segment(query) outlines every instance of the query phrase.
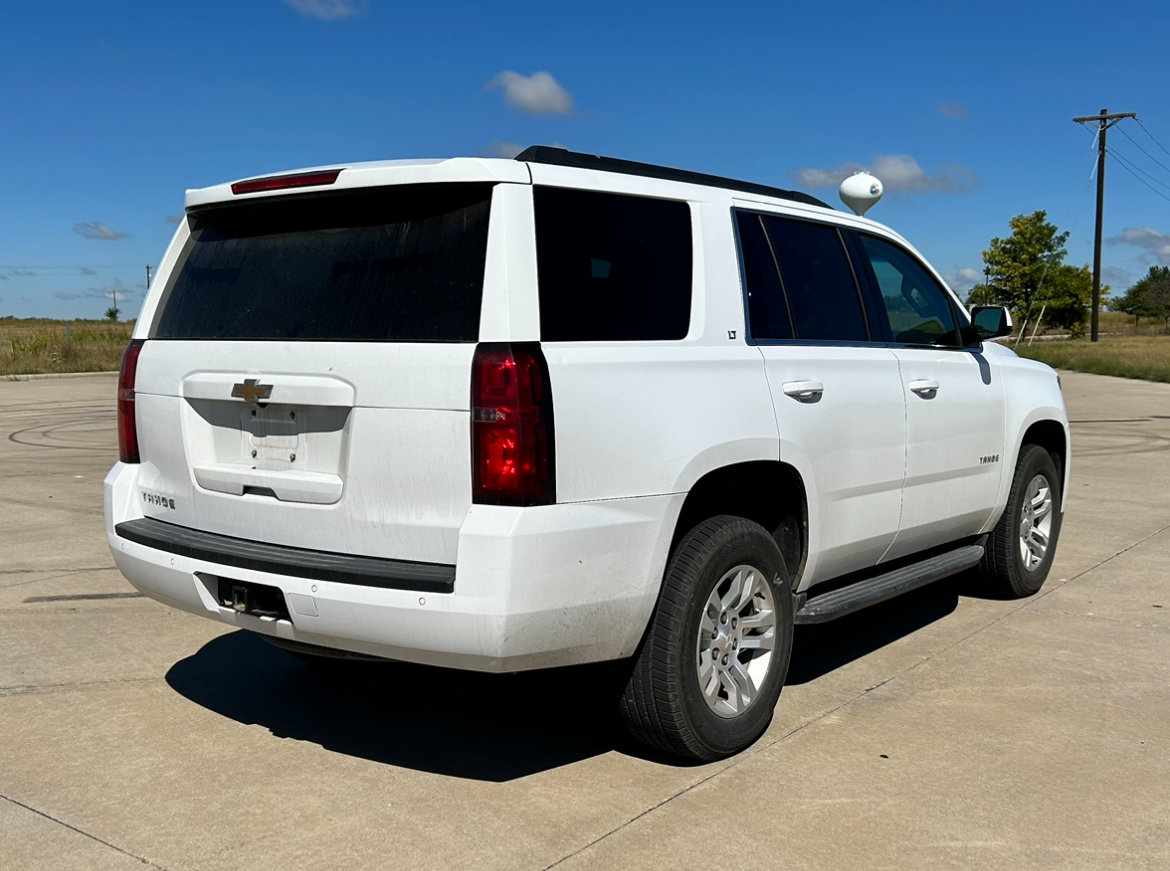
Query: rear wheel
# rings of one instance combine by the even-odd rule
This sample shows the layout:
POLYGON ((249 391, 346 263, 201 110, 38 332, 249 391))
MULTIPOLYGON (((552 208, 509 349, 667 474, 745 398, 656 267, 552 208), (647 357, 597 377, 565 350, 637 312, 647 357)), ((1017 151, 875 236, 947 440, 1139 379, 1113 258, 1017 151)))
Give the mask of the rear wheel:
POLYGON ((1035 594, 1045 582, 1053 560, 1061 524, 1060 499, 1061 479, 1055 462, 1048 451, 1038 445, 1025 445, 1021 450, 1006 508, 988 541, 981 568, 989 592, 1005 598, 1022 598, 1035 594))
POLYGON ((759 738, 770 723, 790 662, 793 630, 793 602, 786 567, 774 539, 762 526, 742 518, 720 515, 698 525, 680 540, 669 561, 660 598, 621 699, 621 712, 628 729, 639 741, 674 754, 704 761, 722 758, 743 750, 759 738))

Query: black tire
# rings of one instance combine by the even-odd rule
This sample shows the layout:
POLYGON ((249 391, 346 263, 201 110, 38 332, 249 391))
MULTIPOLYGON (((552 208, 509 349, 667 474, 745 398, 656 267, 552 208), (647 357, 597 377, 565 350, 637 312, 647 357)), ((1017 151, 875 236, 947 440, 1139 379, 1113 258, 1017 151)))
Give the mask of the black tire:
POLYGON ((1062 480, 1054 458, 1047 450, 1037 445, 1028 444, 1021 447, 1006 508, 988 540, 980 568, 986 592, 996 597, 1016 599, 1031 596, 1040 590, 1048 575, 1055 553, 1062 520, 1061 504, 1062 480), (1042 560, 1030 569, 1025 565, 1020 543, 1020 534, 1024 504, 1030 483, 1038 474, 1046 479, 1052 499, 1051 515, 1052 519, 1047 549, 1042 560))
POLYGON ((620 712, 628 730, 641 742, 674 755, 710 762, 732 755, 755 743, 769 725, 787 673, 792 649, 794 607, 788 572, 774 539, 762 526, 740 517, 716 516, 697 525, 679 541, 668 562, 659 600, 637 655, 620 701, 620 712), (699 629, 709 596, 726 573, 742 564, 756 568, 770 586, 775 614, 774 645, 767 671, 752 701, 737 715, 727 717, 716 714, 702 693, 696 660, 699 629))

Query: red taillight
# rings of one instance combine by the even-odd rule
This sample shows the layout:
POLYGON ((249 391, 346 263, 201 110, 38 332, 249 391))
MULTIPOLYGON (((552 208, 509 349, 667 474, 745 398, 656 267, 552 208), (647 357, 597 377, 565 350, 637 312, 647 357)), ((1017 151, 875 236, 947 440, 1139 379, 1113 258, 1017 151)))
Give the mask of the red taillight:
POLYGON ((231 187, 233 194, 241 194, 313 186, 329 185, 335 182, 341 170, 326 171, 290 174, 249 180, 233 183, 231 187))
POLYGON ((119 376, 117 410, 120 460, 125 463, 140 463, 135 414, 135 385, 137 362, 144 340, 135 339, 130 342, 122 356, 119 376))
POLYGON ((472 378, 472 438, 473 502, 481 504, 538 505, 555 503, 554 439, 552 399, 546 362, 538 344, 480 344, 474 354, 472 378))

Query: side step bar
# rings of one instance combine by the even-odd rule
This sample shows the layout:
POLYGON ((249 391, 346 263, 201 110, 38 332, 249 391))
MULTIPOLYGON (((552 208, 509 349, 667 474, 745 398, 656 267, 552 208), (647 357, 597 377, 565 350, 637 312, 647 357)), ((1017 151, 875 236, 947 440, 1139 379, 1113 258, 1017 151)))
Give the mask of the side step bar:
POLYGON ((802 602, 799 600, 794 622, 798 625, 824 623, 857 611, 975 566, 983 558, 984 546, 977 544, 963 547, 820 595, 813 596, 802 602))

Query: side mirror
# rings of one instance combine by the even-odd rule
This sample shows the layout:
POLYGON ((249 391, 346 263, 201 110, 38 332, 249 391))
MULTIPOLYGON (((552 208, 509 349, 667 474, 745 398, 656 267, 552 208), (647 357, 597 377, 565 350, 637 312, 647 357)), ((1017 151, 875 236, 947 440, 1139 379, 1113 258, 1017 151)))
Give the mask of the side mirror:
POLYGON ((979 340, 987 340, 1011 335, 1013 328, 1012 320, 1009 312, 1005 307, 976 305, 971 308, 972 329, 979 340))

